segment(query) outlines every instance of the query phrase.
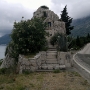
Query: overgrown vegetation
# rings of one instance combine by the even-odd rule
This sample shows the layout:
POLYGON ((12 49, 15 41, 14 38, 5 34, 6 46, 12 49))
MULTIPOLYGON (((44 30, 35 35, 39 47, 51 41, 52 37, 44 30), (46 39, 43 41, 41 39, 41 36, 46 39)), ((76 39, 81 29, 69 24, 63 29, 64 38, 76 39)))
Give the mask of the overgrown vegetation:
POLYGON ((58 36, 60 36, 59 32, 58 34, 57 32, 50 40, 50 42, 53 46, 57 44, 58 38, 58 36))
POLYGON ((48 7, 44 5, 45 6, 41 6, 41 8, 48 9, 50 9, 48 7))
POLYGON ((3 60, 4 59, 0 59, 0 66, 2 64, 3 60))
POLYGON ((86 37, 81 37, 77 36, 77 38, 74 38, 70 36, 66 37, 66 36, 62 34, 57 33, 51 38, 50 42, 53 46, 57 44, 58 45, 57 49, 61 51, 67 51, 67 49, 70 49, 77 50, 81 48, 87 44, 88 43, 90 43, 90 34, 88 33, 86 37))
POLYGON ((2 68, 1 67, 0 72, 1 76, 3 74, 12 74, 10 73, 15 74, 16 74, 16 68, 14 67, 11 67, 7 68, 2 68))
POLYGON ((60 69, 57 69, 52 72, 56 73, 60 73, 60 69))
POLYGON ((63 51, 67 51, 67 46, 66 48, 67 40, 67 39, 65 35, 63 34, 57 33, 51 38, 50 42, 54 47, 54 45, 58 45, 57 48, 58 50, 63 51))
POLYGON ((57 43, 58 45, 58 50, 63 51, 67 51, 68 49, 68 39, 67 41, 68 38, 67 37, 70 33, 71 35, 71 30, 73 30, 74 26, 71 26, 72 20, 74 18, 69 17, 68 14, 67 9, 67 5, 66 5, 63 10, 62 12, 61 10, 61 20, 65 22, 66 34, 67 35, 60 34, 58 33, 53 36, 50 41, 51 44, 54 45, 57 43))
POLYGON ((71 34, 71 30, 73 30, 74 26, 71 26, 72 20, 74 18, 69 17, 68 14, 67 9, 67 5, 66 5, 63 10, 62 12, 61 10, 62 15, 61 13, 61 20, 65 22, 66 33, 67 35, 71 34))
POLYGON ((27 20, 22 20, 19 22, 14 22, 13 31, 12 29, 11 37, 11 41, 8 46, 6 50, 5 55, 6 55, 8 51, 8 47, 11 51, 11 54, 10 52, 11 57, 16 58, 14 59, 18 59, 18 55, 20 54, 24 54, 24 55, 32 53, 35 53, 42 50, 46 49, 46 37, 45 39, 46 31, 45 33, 46 24, 44 24, 42 19, 38 18, 33 18, 35 19, 27 20))

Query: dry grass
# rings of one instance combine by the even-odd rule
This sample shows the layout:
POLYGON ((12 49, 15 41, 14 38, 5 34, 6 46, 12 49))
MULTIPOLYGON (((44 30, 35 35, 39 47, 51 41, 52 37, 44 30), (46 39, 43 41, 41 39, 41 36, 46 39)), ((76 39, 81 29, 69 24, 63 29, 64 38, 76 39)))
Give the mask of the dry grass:
POLYGON ((90 90, 90 84, 77 73, 75 72, 70 72, 66 71, 64 72, 57 73, 49 72, 31 73, 27 75, 23 74, 19 75, 12 75, 14 74, 8 75, 0 75, 0 90, 90 90))

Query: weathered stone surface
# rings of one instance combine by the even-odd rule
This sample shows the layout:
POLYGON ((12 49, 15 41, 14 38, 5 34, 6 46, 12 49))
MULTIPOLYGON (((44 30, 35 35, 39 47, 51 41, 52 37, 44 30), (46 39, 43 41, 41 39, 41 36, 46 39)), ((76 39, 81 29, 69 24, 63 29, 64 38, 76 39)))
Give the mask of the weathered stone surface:
POLYGON ((47 23, 46 33, 47 31, 49 34, 49 36, 46 36, 47 39, 49 44, 50 40, 50 39, 54 34, 58 32, 59 33, 66 34, 65 23, 62 21, 60 21, 58 15, 56 14, 52 11, 48 9, 40 7, 40 8, 37 9, 33 14, 33 19, 34 17, 45 18, 44 22, 47 23))
POLYGON ((49 66, 45 65, 40 68, 46 70, 49 68, 47 67, 49 66))
MULTIPOLYGON (((39 69, 46 69, 44 70, 48 69, 53 70, 54 66, 56 70, 57 69, 60 68, 59 64, 65 65, 65 60, 64 62, 65 56, 65 52, 64 54, 60 53, 57 53, 56 46, 57 48, 57 45, 55 46, 50 45, 50 41, 51 37, 55 35, 55 33, 59 32, 58 33, 66 34, 65 23, 62 21, 60 21, 58 16, 52 11, 48 9, 42 8, 40 6, 40 9, 39 7, 35 13, 34 11, 33 18, 36 17, 45 18, 44 22, 47 23, 46 33, 47 31, 49 34, 49 36, 46 36, 46 38, 48 42, 48 46, 50 49, 50 50, 46 52, 44 51, 40 52, 33 58, 25 58, 24 55, 19 55, 18 64, 18 69, 19 73, 22 73, 23 70, 34 71, 38 70, 39 69), (41 64, 43 63, 44 65, 41 64), (51 50, 52 49, 54 50, 51 50)), ((7 68, 14 64, 14 59, 10 57, 9 52, 6 56, 5 61, 4 59, 3 63, 1 67, 5 67, 7 68)), ((9 51, 11 52, 12 51, 9 47, 9 51)))
POLYGON ((1 67, 0 68, 8 68, 13 66, 14 64, 14 58, 12 58, 7 54, 5 58, 2 63, 1 67))
MULTIPOLYGON (((19 73, 22 73, 23 70, 33 71, 42 70, 48 70, 61 69, 65 69, 66 68, 68 63, 66 62, 68 61, 64 60, 66 58, 67 52, 59 52, 59 54, 58 52, 59 58, 56 59, 56 57, 53 58, 53 56, 51 59, 47 59, 47 54, 46 56, 47 52, 44 51, 39 53, 33 58, 26 58, 22 55, 19 56, 19 64, 18 62, 19 68, 19 73), (41 63, 43 60, 43 64, 41 63), (57 60, 58 59, 60 60, 57 60), (45 61, 47 62, 44 62, 45 61)), ((53 53, 51 52, 58 53, 56 51, 47 51, 53 55, 53 53)), ((69 52, 68 54, 70 54, 69 52)))
POLYGON ((46 57, 45 53, 46 54, 44 51, 39 53, 33 58, 26 58, 22 55, 19 55, 18 65, 19 73, 22 73, 23 70, 34 71, 36 71, 38 68, 42 68, 40 67, 41 65, 41 60, 45 60, 44 59, 46 60, 45 55, 46 57), (43 58, 43 56, 44 56, 44 57, 43 58))
POLYGON ((60 69, 60 65, 56 65, 55 68, 56 69, 60 69))
POLYGON ((48 65, 48 68, 49 70, 53 70, 53 66, 52 65, 48 65))

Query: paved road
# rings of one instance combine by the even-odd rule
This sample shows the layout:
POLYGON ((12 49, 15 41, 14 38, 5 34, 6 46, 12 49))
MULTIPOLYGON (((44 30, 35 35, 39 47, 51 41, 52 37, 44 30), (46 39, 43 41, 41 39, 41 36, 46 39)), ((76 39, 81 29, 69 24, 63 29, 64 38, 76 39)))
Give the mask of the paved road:
POLYGON ((80 51, 78 52, 81 54, 90 54, 90 43, 89 43, 80 51))
POLYGON ((78 72, 80 72, 78 73, 82 75, 80 76, 83 76, 89 83, 90 81, 90 43, 86 45, 82 50, 75 54, 73 58, 75 67, 76 67, 78 72))
POLYGON ((78 58, 80 58, 80 59, 88 64, 90 64, 90 54, 77 54, 78 58))
POLYGON ((77 53, 76 57, 82 62, 82 61, 88 65, 86 66, 90 66, 90 43, 86 45, 82 50, 77 53))
POLYGON ((77 54, 75 58, 76 58, 76 61, 89 70, 90 70, 90 54, 77 54))

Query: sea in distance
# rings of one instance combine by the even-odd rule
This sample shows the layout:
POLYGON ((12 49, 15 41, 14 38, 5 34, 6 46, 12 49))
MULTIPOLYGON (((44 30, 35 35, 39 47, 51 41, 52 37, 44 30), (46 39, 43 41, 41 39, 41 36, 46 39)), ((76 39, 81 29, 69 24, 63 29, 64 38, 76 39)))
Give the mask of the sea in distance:
POLYGON ((0 59, 6 58, 5 57, 5 55, 6 45, 0 45, 0 59))

